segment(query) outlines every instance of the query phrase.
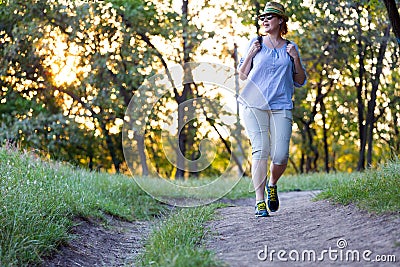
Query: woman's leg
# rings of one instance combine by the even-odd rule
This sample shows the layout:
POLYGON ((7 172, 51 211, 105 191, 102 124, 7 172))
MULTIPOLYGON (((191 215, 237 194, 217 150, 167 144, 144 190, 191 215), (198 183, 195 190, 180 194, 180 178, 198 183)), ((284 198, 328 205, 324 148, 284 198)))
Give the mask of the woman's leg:
POLYGON ((268 169, 268 160, 270 144, 269 139, 269 113, 266 111, 248 107, 240 105, 240 112, 242 119, 244 123, 245 129, 250 141, 252 148, 252 166, 251 168, 253 185, 255 190, 256 196, 256 202, 264 200, 267 171, 268 169))
POLYGON ((273 110, 271 118, 271 160, 270 171, 271 175, 270 178, 269 185, 276 185, 276 184, 286 169, 289 156, 289 145, 292 132, 292 112, 289 110, 273 110))
POLYGON ((283 165, 274 164, 272 161, 270 165, 270 169, 271 177, 270 175, 269 185, 276 185, 280 177, 281 177, 285 170, 287 166, 287 164, 281 164, 283 165))
POLYGON ((270 165, 271 176, 269 180, 268 185, 266 188, 267 192, 267 204, 270 211, 273 212, 277 211, 279 208, 279 203, 278 190, 276 185, 279 179, 282 175, 286 168, 289 155, 289 146, 292 130, 292 115, 291 111, 285 110, 276 110, 272 111, 271 120, 271 167, 270 165))
POLYGON ((263 201, 265 198, 264 192, 265 190, 267 171, 267 169, 268 163, 267 165, 267 160, 253 160, 252 163, 252 177, 253 185, 255 190, 256 198, 256 202, 263 201))

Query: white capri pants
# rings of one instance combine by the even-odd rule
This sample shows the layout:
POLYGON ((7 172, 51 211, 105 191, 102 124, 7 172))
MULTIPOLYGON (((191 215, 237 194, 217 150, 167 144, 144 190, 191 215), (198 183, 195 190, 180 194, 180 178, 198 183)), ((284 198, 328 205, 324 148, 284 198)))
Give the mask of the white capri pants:
POLYGON ((292 110, 262 110, 250 107, 240 104, 240 115, 241 119, 244 123, 245 129, 250 141, 252 148, 252 160, 268 160, 269 155, 274 164, 279 165, 287 164, 289 156, 289 145, 292 132, 292 110))

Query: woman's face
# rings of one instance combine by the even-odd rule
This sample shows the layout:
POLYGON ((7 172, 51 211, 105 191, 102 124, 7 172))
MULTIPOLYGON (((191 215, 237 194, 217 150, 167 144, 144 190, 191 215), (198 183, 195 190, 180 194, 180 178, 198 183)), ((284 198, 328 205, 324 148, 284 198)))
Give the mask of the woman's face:
POLYGON ((262 24, 264 27, 266 32, 269 33, 273 32, 278 30, 279 32, 279 27, 281 22, 281 18, 278 16, 274 14, 266 14, 264 17, 262 24))

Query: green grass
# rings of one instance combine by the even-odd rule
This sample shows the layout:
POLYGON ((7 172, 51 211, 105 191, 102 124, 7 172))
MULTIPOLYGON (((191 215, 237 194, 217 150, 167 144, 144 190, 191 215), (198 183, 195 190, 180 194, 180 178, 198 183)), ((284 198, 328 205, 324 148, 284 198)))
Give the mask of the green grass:
POLYGON ((141 190, 132 179, 119 175, 100 174, 77 169, 62 164, 47 162, 37 159, 31 154, 18 152, 12 149, 0 148, 0 266, 26 266, 40 262, 41 257, 52 252, 61 243, 67 241, 70 237, 68 232, 72 225, 72 221, 74 217, 103 218, 105 214, 116 216, 126 220, 141 219, 147 219, 160 212, 156 202, 141 190))
MULTIPOLYGON (((152 195, 161 200, 173 198, 178 199, 182 198, 194 200, 196 199, 201 200, 216 200, 227 194, 238 182, 239 178, 203 178, 199 179, 195 178, 186 180, 177 180, 173 181, 160 178, 142 177, 135 177, 135 179, 143 190, 150 193, 152 195)), ((199 201, 198 204, 204 203, 204 201, 199 201)))
MULTIPOLYGON (((350 179, 353 174, 346 174, 340 173, 336 174, 316 173, 314 174, 310 174, 283 176, 279 181, 279 192, 298 191, 323 190, 330 187, 334 184, 343 182, 350 179)), ((235 188, 226 195, 227 198, 234 199, 249 197, 254 197, 255 195, 253 185, 251 179, 245 176, 237 185, 235 188)))
POLYGON ((399 213, 400 209, 400 162, 398 161, 389 163, 381 167, 377 170, 369 170, 362 173, 354 174, 351 179, 347 179, 340 183, 338 182, 334 183, 323 192, 318 195, 317 199, 331 199, 336 202, 342 204, 347 205, 354 202, 360 208, 371 212, 380 213, 399 213))
MULTIPOLYGON (((158 199, 163 199, 163 197, 172 198, 208 199, 215 200, 224 197, 231 199, 254 197, 254 190, 252 182, 249 177, 235 178, 211 178, 193 179, 174 181, 166 181, 162 179, 145 177, 147 178, 135 177, 135 179, 145 191, 150 193, 158 199)), ((316 174, 310 174, 287 176, 283 176, 279 181, 279 192, 302 190, 300 191, 312 190, 323 190, 330 187, 334 184, 343 182, 352 178, 355 174, 342 173, 334 174, 314 173, 316 174)))
POLYGON ((214 210, 222 205, 213 204, 211 205, 193 208, 180 209, 165 220, 160 222, 158 227, 152 233, 145 247, 145 253, 139 259, 139 266, 161 266, 166 267, 170 266, 179 267, 185 267, 220 266, 221 264, 215 257, 213 253, 207 250, 202 243, 207 231, 204 226, 205 222, 209 221, 213 218, 214 210))

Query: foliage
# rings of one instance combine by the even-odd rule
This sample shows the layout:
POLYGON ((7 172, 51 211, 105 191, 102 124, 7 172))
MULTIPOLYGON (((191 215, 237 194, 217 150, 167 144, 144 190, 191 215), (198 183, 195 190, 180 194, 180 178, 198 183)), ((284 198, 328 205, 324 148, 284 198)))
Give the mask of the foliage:
MULTIPOLYGON (((123 122, 125 107, 129 102, 133 92, 143 80, 143 76, 133 75, 139 69, 146 65, 147 56, 137 49, 141 41, 132 37, 129 28, 122 24, 115 11, 106 5, 91 6, 73 1, 63 2, 34 1, 32 10, 25 5, 15 1, 2 9, 5 34, 9 41, 2 51, 4 53, 1 79, 7 91, 3 91, 2 104, 6 103, 11 109, 29 116, 17 116, 17 122, 4 124, 3 130, 11 125, 14 130, 7 133, 11 138, 26 146, 34 147, 49 152, 50 155, 79 164, 84 164, 91 168, 100 168, 111 169, 111 161, 116 171, 120 170, 123 160, 119 130, 123 122), (14 92, 42 107, 43 116, 23 108, 13 107, 15 104, 9 96, 14 92), (58 117, 63 116, 62 120, 58 119, 56 124, 64 123, 56 129, 34 115, 50 118, 54 115, 58 117), (19 25, 14 23, 7 14, 17 14, 21 17, 19 25), (52 145, 55 137, 69 142, 52 145), (28 127, 36 135, 24 136, 30 132, 23 129, 22 124, 28 127), (41 123, 44 131, 39 131, 35 125, 41 123), (34 31, 37 36, 25 37, 34 31), (103 153, 103 149, 110 151, 108 155, 103 153), (25 79, 27 73, 32 75, 25 79), (25 50, 21 49, 21 41, 25 50), (32 28, 38 28, 37 32, 32 28)), ((130 11, 134 8, 142 8, 141 2, 131 2, 130 11)), ((11 113, 2 115, 10 118, 11 113)))
MULTIPOLYGON (((267 1, 205 1, 189 2, 186 11, 184 1, 177 6, 171 1, 131 0, 127 1, 116 0, 88 3, 77 1, 14 0, 2 2, 0 10, 0 139, 13 141, 24 147, 32 147, 43 151, 51 157, 94 169, 127 172, 122 147, 121 129, 125 119, 125 110, 133 96, 138 96, 138 88, 147 78, 160 71, 168 71, 173 64, 182 64, 188 60, 199 61, 206 57, 234 67, 233 49, 236 43, 263 30, 254 19, 267 1)), ((375 166, 400 153, 399 62, 400 52, 394 36, 388 34, 388 20, 385 8, 381 1, 306 1, 291 0, 285 2, 290 19, 288 39, 298 44, 308 73, 308 85, 295 91, 294 130, 289 173, 324 171, 350 171, 375 166)), ((149 124, 144 146, 138 155, 145 149, 151 154, 148 159, 167 177, 175 176, 176 170, 161 153, 160 127, 149 124)), ((186 91, 178 86, 152 114, 156 119, 166 115, 165 104, 178 103, 199 96, 208 88, 201 84, 191 84, 186 91)), ((189 159, 198 157, 201 139, 208 138, 200 130, 200 124, 194 120, 183 127, 186 140, 184 156, 189 159)), ((228 161, 228 151, 219 139, 216 163, 197 176, 219 175, 228 161)), ((247 150, 243 153, 235 151, 238 157, 246 158, 247 150)), ((149 163, 142 157, 142 167, 149 163)), ((217 123, 217 127, 224 127, 223 123, 217 123)))
POLYGON ((394 143, 398 143, 397 135, 388 133, 387 129, 394 133, 400 128, 398 121, 399 114, 398 105, 398 95, 390 89, 398 82, 389 78, 387 74, 397 76, 398 70, 399 52, 392 35, 388 40, 385 34, 388 22, 384 7, 376 3, 372 8, 368 1, 359 1, 355 3, 346 1, 315 1, 309 6, 297 1, 292 1, 288 5, 293 20, 302 26, 287 36, 299 44, 308 75, 308 84, 295 92, 295 126, 298 130, 293 135, 294 147, 294 159, 298 171, 303 172, 326 170, 350 171, 356 169, 360 163, 356 164, 365 154, 363 142, 370 138, 369 150, 373 151, 371 162, 377 163, 385 161, 391 155, 399 153, 394 143), (384 49, 382 61, 379 61, 379 49, 384 49), (368 135, 365 124, 373 134, 368 135), (383 73, 378 72, 381 63, 383 73))

